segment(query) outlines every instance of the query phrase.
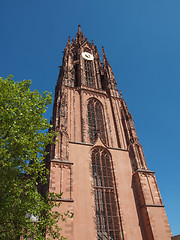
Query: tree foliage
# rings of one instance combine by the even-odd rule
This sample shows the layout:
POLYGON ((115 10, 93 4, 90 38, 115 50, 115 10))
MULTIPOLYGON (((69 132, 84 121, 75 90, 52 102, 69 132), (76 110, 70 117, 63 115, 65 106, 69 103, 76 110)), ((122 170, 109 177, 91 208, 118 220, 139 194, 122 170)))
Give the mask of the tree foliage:
POLYGON ((43 160, 46 154, 44 150, 45 146, 52 142, 53 132, 44 132, 51 127, 43 115, 46 111, 47 107, 52 101, 51 94, 45 91, 43 97, 37 90, 30 91, 31 80, 24 80, 20 82, 14 82, 11 75, 6 79, 0 78, 0 239, 18 239, 22 235, 24 240, 31 236, 38 240, 45 239, 45 233, 53 239, 63 239, 60 235, 57 222, 60 217, 64 220, 63 216, 52 210, 56 203, 52 199, 58 195, 50 195, 44 198, 37 190, 38 184, 43 184, 47 183, 47 171, 43 160), (40 221, 33 223, 30 218, 24 217, 28 215, 33 216, 38 216, 40 221))

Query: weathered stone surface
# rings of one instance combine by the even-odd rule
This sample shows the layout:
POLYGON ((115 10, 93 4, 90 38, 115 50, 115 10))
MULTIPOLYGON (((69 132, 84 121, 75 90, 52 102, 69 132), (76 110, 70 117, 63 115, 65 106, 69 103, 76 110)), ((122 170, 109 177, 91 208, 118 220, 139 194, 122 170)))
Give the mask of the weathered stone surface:
MULTIPOLYGON (((54 191, 58 193, 63 192, 62 199, 63 204, 58 211, 64 212, 71 209, 74 213, 74 218, 68 220, 64 223, 59 223, 62 228, 62 234, 69 240, 85 240, 101 239, 97 237, 97 224, 96 217, 98 201, 102 204, 102 200, 95 200, 96 185, 94 186, 95 177, 100 178, 98 174, 98 170, 93 170, 92 165, 92 152, 96 149, 100 149, 106 153, 111 164, 111 172, 110 176, 114 186, 110 188, 114 195, 114 203, 110 202, 116 205, 116 213, 114 213, 118 220, 118 227, 115 227, 116 223, 112 221, 114 234, 117 229, 118 233, 112 239, 141 240, 171 240, 171 232, 157 183, 154 172, 148 170, 142 147, 139 142, 132 117, 123 98, 119 94, 113 73, 103 49, 103 66, 102 66, 97 48, 86 40, 79 26, 79 30, 74 41, 68 40, 64 53, 63 62, 58 79, 55 92, 55 97, 52 122, 54 128, 59 134, 55 145, 50 147, 50 158, 46 159, 50 169, 50 174, 49 191, 54 191), (87 56, 93 56, 91 63, 86 62, 82 55, 83 52, 87 52, 87 56), (92 102, 88 110, 88 102, 92 102)), ((107 199, 104 199, 105 213, 101 209, 99 214, 106 217, 107 223, 109 215, 107 199)), ((100 160, 96 157, 96 161, 100 161, 100 165, 101 175, 106 176, 103 171, 108 172, 107 168, 103 168, 103 158, 100 160)), ((102 192, 105 197, 108 190, 105 186, 105 178, 103 182, 102 192)), ((110 222, 107 226, 107 235, 111 233, 110 222)), ((99 186, 97 191, 101 191, 99 186)))

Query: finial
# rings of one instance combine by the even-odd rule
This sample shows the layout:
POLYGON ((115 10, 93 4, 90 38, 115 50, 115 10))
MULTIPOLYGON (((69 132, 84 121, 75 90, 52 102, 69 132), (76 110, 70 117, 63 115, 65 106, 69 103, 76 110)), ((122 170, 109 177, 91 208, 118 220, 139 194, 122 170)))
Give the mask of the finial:
POLYGON ((69 45, 71 43, 70 36, 69 36, 67 44, 69 45))
POLYGON ((82 26, 78 25, 78 32, 81 32, 81 27, 82 26))
POLYGON ((105 51, 103 45, 102 47, 103 55, 106 56, 105 51))
POLYGON ((103 58, 106 62, 107 60, 107 59, 104 48, 102 45, 103 57, 103 58))

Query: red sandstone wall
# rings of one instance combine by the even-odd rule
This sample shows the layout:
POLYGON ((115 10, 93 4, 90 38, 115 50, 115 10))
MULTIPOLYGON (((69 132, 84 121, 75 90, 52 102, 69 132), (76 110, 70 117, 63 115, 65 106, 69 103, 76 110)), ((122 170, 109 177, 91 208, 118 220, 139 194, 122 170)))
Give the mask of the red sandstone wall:
MULTIPOLYGON (((93 185, 91 173, 91 160, 90 151, 92 147, 87 145, 75 144, 70 143, 70 160, 74 162, 73 169, 73 197, 74 201, 73 206, 74 215, 73 222, 73 240, 86 239, 96 239, 97 237, 95 222, 95 212, 94 210, 95 206, 94 202, 93 185)), ((115 172, 116 182, 118 182, 117 187, 117 191, 122 219, 123 228, 125 235, 125 239, 132 240, 132 235, 135 239, 142 240, 141 231, 139 225, 132 187, 132 174, 130 162, 129 157, 127 151, 115 150, 110 150, 112 155, 115 172)))
POLYGON ((116 179, 118 196, 119 198, 119 202, 122 219, 124 232, 125 234, 125 239, 130 240, 132 240, 132 235, 134 239, 140 240, 142 239, 141 230, 139 224, 138 216, 136 208, 134 196, 132 186, 132 170, 129 157, 129 153, 127 151, 115 150, 111 150, 112 157, 114 165, 116 179))

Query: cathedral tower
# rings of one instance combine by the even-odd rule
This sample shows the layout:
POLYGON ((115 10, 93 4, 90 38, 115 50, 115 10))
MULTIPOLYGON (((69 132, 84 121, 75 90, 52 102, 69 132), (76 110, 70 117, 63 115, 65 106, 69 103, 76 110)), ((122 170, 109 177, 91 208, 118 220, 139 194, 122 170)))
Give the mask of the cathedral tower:
POLYGON ((83 34, 79 25, 75 40, 70 41, 70 36, 65 48, 62 65, 60 71, 55 90, 55 95, 52 122, 54 129, 58 134, 56 144, 49 146, 49 154, 46 160, 50 170, 49 183, 49 191, 59 193, 63 193, 62 198, 58 201, 64 202, 58 211, 63 212, 70 210, 74 213, 74 217, 59 225, 63 228, 62 233, 69 240, 154 240, 171 240, 171 232, 158 187, 154 172, 148 169, 145 159, 142 147, 139 142, 133 120, 132 115, 130 114, 122 94, 119 95, 115 78, 103 48, 103 63, 101 63, 100 57, 97 49, 93 42, 89 43, 83 34))

